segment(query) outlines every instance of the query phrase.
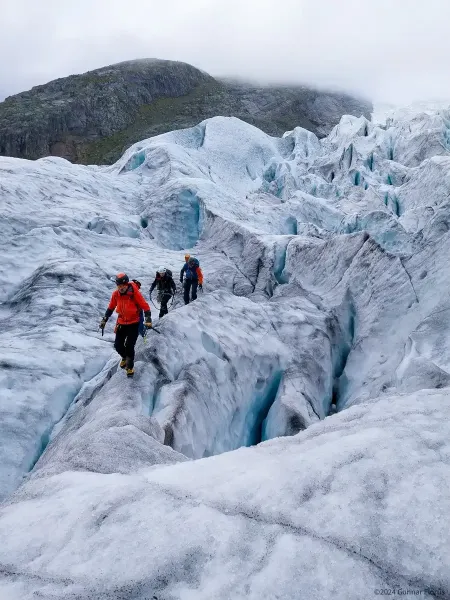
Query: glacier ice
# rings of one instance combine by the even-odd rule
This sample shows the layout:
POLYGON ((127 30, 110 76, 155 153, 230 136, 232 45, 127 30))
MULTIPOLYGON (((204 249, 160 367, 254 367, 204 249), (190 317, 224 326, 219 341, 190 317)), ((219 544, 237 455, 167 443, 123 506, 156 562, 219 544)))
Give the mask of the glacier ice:
POLYGON ((171 132, 134 144, 114 166, 75 166, 62 159, 0 159, 1 262, 0 315, 0 539, 0 593, 9 598, 205 598, 365 598, 382 588, 410 589, 425 597, 450 597, 448 511, 450 497, 449 388, 450 383, 449 302, 450 112, 442 109, 390 117, 384 122, 347 116, 322 140, 300 127, 276 139, 237 119, 216 117, 187 130, 171 132), (173 309, 137 347, 135 379, 128 381, 117 365, 110 323, 102 339, 97 328, 119 270, 141 281, 145 294, 160 263, 178 274, 186 250, 198 256, 205 276, 205 292, 187 307, 178 292, 173 309))

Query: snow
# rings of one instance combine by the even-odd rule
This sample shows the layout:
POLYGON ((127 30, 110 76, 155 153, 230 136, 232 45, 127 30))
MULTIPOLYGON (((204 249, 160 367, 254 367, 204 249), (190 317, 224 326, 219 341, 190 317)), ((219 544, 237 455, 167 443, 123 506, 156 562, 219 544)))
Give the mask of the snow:
POLYGON ((138 142, 112 167, 81 167, 55 157, 34 161, 0 158, 1 275, 7 284, 0 289, 0 498, 0 566, 0 597, 165 599, 262 598, 369 598, 379 589, 417 590, 422 597, 450 597, 448 512, 450 489, 449 394, 450 376, 449 311, 449 111, 442 108, 370 121, 347 116, 322 141, 300 127, 278 140, 237 119, 216 117, 188 130, 177 131, 138 142), (186 251, 199 257, 205 277, 204 293, 186 307, 178 293, 172 311, 159 322, 152 306, 156 330, 137 342, 135 379, 127 380, 112 347, 114 325, 109 321, 103 338, 97 329, 120 270, 141 281, 146 297, 156 269, 163 264, 177 277, 186 251))

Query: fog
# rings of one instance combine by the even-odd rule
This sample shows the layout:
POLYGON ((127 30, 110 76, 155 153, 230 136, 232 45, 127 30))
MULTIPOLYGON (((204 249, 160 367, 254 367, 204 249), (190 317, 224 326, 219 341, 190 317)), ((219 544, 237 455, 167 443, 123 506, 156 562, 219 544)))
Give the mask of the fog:
POLYGON ((0 27, 0 98, 28 89, 37 84, 129 59, 150 57, 186 61, 216 76, 232 76, 268 83, 304 83, 352 92, 376 101, 403 103, 417 100, 450 98, 447 58, 450 54, 450 37, 447 33, 450 11, 449 0, 379 0, 372 2, 357 0, 192 0, 141 1, 127 4, 120 0, 38 0, 2 0, 0 27))

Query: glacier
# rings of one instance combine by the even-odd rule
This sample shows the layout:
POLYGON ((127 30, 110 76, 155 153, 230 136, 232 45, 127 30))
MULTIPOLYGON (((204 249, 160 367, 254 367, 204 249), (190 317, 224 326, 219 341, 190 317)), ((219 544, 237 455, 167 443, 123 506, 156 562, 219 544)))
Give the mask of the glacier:
POLYGON ((164 134, 132 145, 117 163, 108 167, 75 165, 54 156, 34 161, 0 157, 1 259, 0 328, 0 597, 11 599, 214 599, 370 598, 382 590, 450 599, 450 536, 447 525, 450 502, 450 347, 449 340, 450 110, 436 109, 372 119, 345 116, 325 139, 299 127, 276 139, 235 118, 214 117, 192 128, 164 134), (170 313, 158 322, 152 305, 155 330, 137 342, 136 376, 131 382, 118 367, 111 321, 101 337, 98 326, 120 270, 141 281, 145 297, 159 264, 172 269, 176 281, 186 250, 199 257, 205 278, 204 293, 186 307, 179 292, 170 313))

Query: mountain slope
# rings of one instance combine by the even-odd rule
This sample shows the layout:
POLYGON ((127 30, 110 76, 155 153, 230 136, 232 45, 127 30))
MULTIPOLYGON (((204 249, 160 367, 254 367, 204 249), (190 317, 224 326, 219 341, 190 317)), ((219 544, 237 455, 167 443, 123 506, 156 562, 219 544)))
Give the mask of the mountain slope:
POLYGON ((217 115, 238 117, 259 127, 271 135, 280 135, 298 125, 306 127, 319 135, 326 135, 343 114, 369 115, 372 105, 343 94, 320 92, 303 87, 262 87, 218 80, 185 63, 147 59, 121 63, 83 74, 60 79, 8 98, 0 106, 0 155, 34 159, 50 155, 60 156, 84 164, 108 164, 114 162, 132 143, 145 138, 176 129, 193 126, 205 119, 217 115))

